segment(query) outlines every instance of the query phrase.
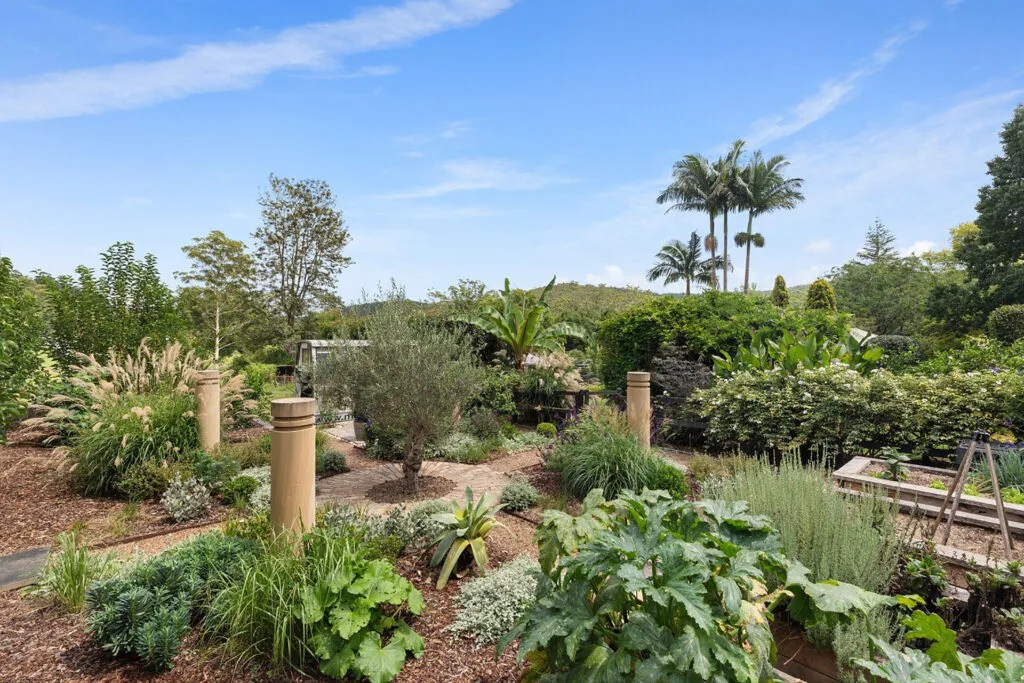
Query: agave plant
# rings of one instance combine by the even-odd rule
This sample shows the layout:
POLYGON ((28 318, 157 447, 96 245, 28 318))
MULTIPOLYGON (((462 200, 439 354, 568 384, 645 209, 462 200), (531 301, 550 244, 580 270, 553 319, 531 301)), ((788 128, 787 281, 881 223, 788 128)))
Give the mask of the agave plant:
POLYGON ((437 547, 431 560, 431 567, 443 563, 437 584, 438 589, 444 588, 464 552, 469 548, 477 568, 481 574, 485 573, 488 559, 484 538, 495 528, 504 526, 496 520, 496 513, 505 505, 489 506, 486 494, 482 495, 474 504, 472 488, 467 487, 465 493, 465 502, 462 506, 456 501, 452 501, 452 512, 435 515, 434 519, 446 526, 445 531, 441 533, 435 541, 437 547))
POLYGON ((511 291, 509 279, 505 279, 504 287, 498 302, 486 306, 474 315, 458 316, 455 320, 472 325, 496 337, 509 348, 517 371, 522 371, 528 354, 534 351, 556 351, 562 348, 565 336, 587 339, 587 330, 580 325, 568 322, 550 324, 544 319, 548 311, 546 298, 556 282, 553 276, 535 304, 529 301, 525 292, 511 291))

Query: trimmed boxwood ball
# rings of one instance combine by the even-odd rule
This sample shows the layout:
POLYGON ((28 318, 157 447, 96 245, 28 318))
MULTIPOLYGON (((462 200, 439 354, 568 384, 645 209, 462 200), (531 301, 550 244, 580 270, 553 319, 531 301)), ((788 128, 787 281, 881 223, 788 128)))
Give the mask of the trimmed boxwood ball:
POLYGON ((557 428, 553 423, 547 422, 538 423, 536 430, 538 434, 549 438, 553 438, 557 436, 557 428))
POLYGON ((992 311, 988 320, 989 333, 994 338, 1003 343, 1011 344, 1017 340, 1024 338, 1024 304, 1014 304, 1001 306, 992 311))
POLYGON ((317 475, 330 475, 349 471, 344 453, 336 449, 328 449, 317 453, 315 466, 317 475))
POLYGON ((652 473, 646 486, 651 489, 664 490, 677 499, 685 499, 688 492, 688 486, 685 472, 670 463, 659 458, 652 468, 652 473))

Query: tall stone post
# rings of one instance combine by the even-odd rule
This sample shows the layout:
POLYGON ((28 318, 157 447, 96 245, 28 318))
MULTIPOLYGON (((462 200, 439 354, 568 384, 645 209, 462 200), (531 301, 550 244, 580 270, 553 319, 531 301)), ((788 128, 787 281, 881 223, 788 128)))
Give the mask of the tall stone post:
POLYGON ((271 435, 271 523, 275 534, 289 529, 300 534, 311 529, 315 522, 315 422, 314 413, 316 400, 311 398, 285 398, 271 401, 271 419, 273 429, 271 435))
POLYGON ((220 441, 220 374, 218 369, 198 370, 195 391, 197 405, 199 446, 203 451, 210 452, 216 448, 220 441))
POLYGON ((651 417, 650 372, 627 372, 627 406, 626 410, 628 422, 631 430, 637 435, 643 444, 649 446, 651 435, 651 417))

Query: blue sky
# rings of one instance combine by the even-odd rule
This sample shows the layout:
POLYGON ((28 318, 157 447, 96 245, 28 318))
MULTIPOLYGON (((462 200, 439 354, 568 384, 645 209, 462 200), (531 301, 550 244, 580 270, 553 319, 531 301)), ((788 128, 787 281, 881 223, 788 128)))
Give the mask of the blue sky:
POLYGON ((764 218, 755 226, 768 240, 752 262, 753 281, 765 288, 779 272, 792 284, 805 283, 852 256, 876 215, 894 230, 905 250, 945 244, 948 228, 973 217, 976 191, 985 181, 985 162, 998 151, 998 130, 1024 98, 1024 57, 1018 29, 1024 22, 1024 2, 975 0, 882 2, 609 0, 383 0, 288 3, 267 0, 60 1, 6 0, 0 9, 0 249, 22 271, 68 272, 78 264, 97 265, 99 252, 119 239, 156 254, 167 277, 185 265, 179 247, 215 228, 245 239, 260 221, 256 199, 269 174, 324 178, 335 191, 354 239, 349 250, 356 263, 338 279, 339 293, 348 301, 394 276, 414 297, 463 277, 532 287, 550 279, 639 285, 661 243, 707 229, 705 216, 666 213, 653 200, 668 181, 672 163, 686 153, 718 154, 733 138, 792 159, 791 173, 804 178, 807 201, 796 210, 764 218))

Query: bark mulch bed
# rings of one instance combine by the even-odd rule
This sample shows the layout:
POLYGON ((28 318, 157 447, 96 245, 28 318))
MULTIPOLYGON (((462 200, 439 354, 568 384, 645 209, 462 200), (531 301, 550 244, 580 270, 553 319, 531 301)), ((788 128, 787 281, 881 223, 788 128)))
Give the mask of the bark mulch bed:
MULTIPOLYGON (((89 544, 109 543, 121 538, 159 531, 171 531, 196 524, 192 522, 172 524, 157 501, 139 504, 134 515, 126 514, 126 501, 109 498, 87 498, 74 491, 57 468, 63 457, 52 449, 33 445, 13 444, 0 447, 0 470, 5 474, 0 480, 0 517, 4 522, 4 530, 0 537, 0 556, 50 544, 56 535, 68 529, 77 521, 86 524, 85 537, 89 544)), ((214 504, 209 521, 215 522, 224 519, 227 508, 214 504)))
POLYGON ((445 496, 455 488, 455 482, 444 477, 421 475, 419 479, 419 489, 415 493, 408 491, 406 479, 402 478, 385 481, 370 488, 366 494, 367 498, 377 503, 409 503, 440 498, 445 496))
MULTIPOLYGON (((46 607, 15 592, 0 593, 0 679, 16 681, 129 682, 154 680, 185 683, 212 681, 282 681, 325 680, 313 670, 306 676, 293 672, 273 671, 269 665, 257 662, 243 667, 221 660, 217 651, 203 648, 196 628, 187 636, 171 672, 155 675, 126 660, 112 658, 88 638, 82 616, 46 607)), ((445 630, 455 619, 457 608, 454 601, 460 585, 472 578, 454 579, 442 592, 435 589, 437 570, 428 567, 426 556, 401 558, 398 570, 424 593, 425 611, 410 624, 426 641, 426 650, 420 660, 409 659, 396 681, 403 683, 511 683, 518 679, 525 667, 516 664, 516 643, 496 662, 492 646, 477 647, 472 640, 461 638, 445 630)), ((495 567, 523 553, 537 554, 532 541, 533 525, 502 513, 501 520, 505 528, 497 528, 487 537, 491 563, 495 567)))

